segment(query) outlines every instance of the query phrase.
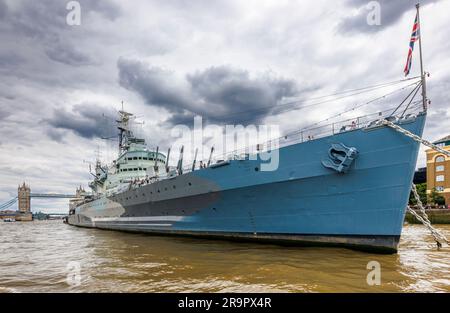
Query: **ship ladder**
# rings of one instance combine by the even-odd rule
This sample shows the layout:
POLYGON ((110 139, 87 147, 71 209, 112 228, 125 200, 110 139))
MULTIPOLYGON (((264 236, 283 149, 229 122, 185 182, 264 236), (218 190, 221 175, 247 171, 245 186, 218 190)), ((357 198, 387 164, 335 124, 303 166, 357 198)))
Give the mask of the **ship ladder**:
MULTIPOLYGON (((412 191, 415 199, 416 199, 421 215, 411 208, 407 206, 408 211, 418 220, 425 226, 426 226, 434 238, 436 242, 438 249, 442 248, 442 243, 450 244, 449 240, 438 230, 432 226, 430 221, 418 194, 416 187, 413 183, 412 185, 412 191)), ((388 120, 383 120, 383 124, 390 127, 399 132, 412 139, 429 147, 434 150, 439 152, 449 157, 450 157, 450 151, 447 151, 428 141, 408 131, 388 120)))

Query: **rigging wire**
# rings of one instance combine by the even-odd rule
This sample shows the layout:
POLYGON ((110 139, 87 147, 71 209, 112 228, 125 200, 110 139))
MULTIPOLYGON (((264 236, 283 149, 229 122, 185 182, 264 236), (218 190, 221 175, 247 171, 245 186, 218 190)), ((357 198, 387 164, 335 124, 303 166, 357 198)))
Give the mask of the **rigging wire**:
MULTIPOLYGON (((295 135, 299 134, 300 133, 313 130, 318 128, 327 126, 328 125, 324 125, 319 127, 313 128, 302 128, 302 129, 289 132, 288 132, 284 135, 278 138, 275 138, 275 140, 280 140, 280 139, 295 135)), ((412 110, 418 107, 421 107, 416 104, 422 103, 422 100, 417 100, 415 101, 409 104, 412 104, 412 106, 408 108, 412 110)), ((385 113, 393 109, 395 107, 391 107, 391 108, 385 110, 380 113, 385 113)), ((353 117, 355 118, 350 118, 347 120, 357 119, 357 117, 353 117)), ((353 110, 348 110, 347 113, 351 111, 353 110)), ((407 110, 406 108, 405 112, 407 110)))
POLYGON ((412 94, 414 93, 413 98, 412 96, 411 101, 416 96, 417 92, 422 84, 422 80, 416 87, 412 89, 410 93, 405 98, 396 108, 390 115, 391 116, 393 116, 395 113, 411 95, 412 94))
MULTIPOLYGON (((421 77, 419 76, 413 76, 415 77, 405 78, 400 80, 392 81, 390 82, 377 84, 365 87, 364 87, 337 92, 333 94, 315 97, 306 99, 307 100, 314 100, 328 97, 338 95, 345 94, 351 92, 360 91, 365 90, 370 91, 398 84, 404 82, 417 79, 421 77)), ((294 102, 296 101, 291 101, 294 102)))
MULTIPOLYGON (((309 130, 313 130, 321 128, 332 125, 331 124, 325 125, 315 128, 311 128, 306 130, 304 129, 287 132, 283 135, 277 138, 271 139, 259 144, 264 146, 267 145, 272 145, 273 142, 280 142, 280 140, 285 140, 289 137, 296 137, 294 136, 309 130)), ((232 153, 236 154, 237 152, 242 151, 247 151, 249 147, 244 147, 246 148, 240 148, 233 151, 227 151, 222 153, 218 156, 215 157, 217 158, 223 158, 232 153)), ((417 100, 411 103, 414 105, 408 108, 411 110, 414 110, 421 107, 422 100, 417 100)), ((377 113, 387 113, 394 109, 396 107, 391 107, 387 109, 377 113)), ((347 120, 348 121, 353 120, 358 118, 359 117, 354 117, 347 120)), ((358 116, 361 117, 363 116, 358 116)))
MULTIPOLYGON (((324 122, 329 121, 333 119, 362 107, 390 96, 406 89, 414 85, 413 91, 416 90, 417 86, 421 84, 421 81, 419 80, 397 89, 393 91, 380 96, 363 103, 354 105, 353 107, 349 109, 334 116, 329 117, 325 119, 309 125, 304 127, 300 129, 286 134, 276 139, 281 139, 284 137, 299 134, 303 132, 312 130, 318 127, 314 127, 324 122)), ((383 111, 386 112, 391 110, 395 107, 387 109, 389 110, 383 111)), ((300 108, 296 108, 295 110, 300 108)), ((412 79, 407 79, 410 80, 412 79)))
POLYGON ((377 101, 385 98, 401 91, 404 90, 409 87, 416 85, 420 83, 420 81, 416 82, 395 90, 389 93, 383 95, 361 104, 353 106, 352 108, 342 112, 338 114, 327 118, 317 122, 309 125, 297 131, 300 132, 305 131, 310 129, 313 127, 325 122, 343 115, 347 113, 355 110, 359 108, 377 101))
POLYGON ((265 115, 267 109, 275 109, 275 114, 282 113, 291 110, 301 109, 334 101, 339 100, 372 91, 396 85, 405 82, 417 79, 420 76, 418 76, 408 78, 380 84, 359 88, 338 92, 332 94, 321 96, 315 97, 296 100, 283 103, 276 105, 264 106, 253 109, 246 110, 235 112, 225 115, 221 115, 220 118, 223 119, 229 118, 238 115, 249 113, 260 112, 265 115), (329 99, 314 103, 309 104, 305 104, 310 101, 333 97, 341 95, 340 97, 329 99), (306 105, 295 107, 296 104, 304 104, 306 105), (294 108, 290 108, 290 106, 294 106, 294 108))
MULTIPOLYGON (((408 109, 411 104, 413 100, 417 94, 420 88, 417 88, 414 94, 410 100, 408 104, 405 108, 403 112, 402 113, 402 117, 408 109)), ((423 102, 423 100, 418 101, 421 102, 423 102)), ((422 81, 420 85, 421 87, 422 83, 422 81)))

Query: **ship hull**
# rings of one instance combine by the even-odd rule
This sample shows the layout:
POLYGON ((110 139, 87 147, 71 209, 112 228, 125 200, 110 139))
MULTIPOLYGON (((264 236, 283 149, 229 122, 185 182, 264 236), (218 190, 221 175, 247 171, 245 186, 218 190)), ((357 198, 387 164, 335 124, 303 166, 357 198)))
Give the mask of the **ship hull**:
MULTIPOLYGON (((279 167, 274 171, 260 171, 262 160, 234 160, 219 167, 203 169, 144 186, 109 197, 101 198, 79 206, 67 221, 71 225, 156 234, 178 235, 295 244, 343 246, 379 252, 393 253, 397 251, 419 148, 419 143, 385 126, 368 129, 359 129, 284 147, 279 149, 279 167), (327 159, 331 144, 342 144, 348 147, 355 147, 359 153, 347 173, 340 173, 322 165, 322 161, 327 159)), ((421 137, 425 121, 425 113, 401 126, 421 137)))

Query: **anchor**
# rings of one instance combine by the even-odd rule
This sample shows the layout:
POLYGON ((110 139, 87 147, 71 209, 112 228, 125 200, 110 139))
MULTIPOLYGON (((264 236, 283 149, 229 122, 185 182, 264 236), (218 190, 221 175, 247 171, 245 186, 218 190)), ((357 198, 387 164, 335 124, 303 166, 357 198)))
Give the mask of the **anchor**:
POLYGON ((322 160, 322 165, 326 167, 334 170, 340 173, 345 173, 349 170, 351 165, 358 155, 357 149, 353 147, 348 147, 341 143, 336 144, 332 144, 328 152, 329 159, 325 160, 322 160))

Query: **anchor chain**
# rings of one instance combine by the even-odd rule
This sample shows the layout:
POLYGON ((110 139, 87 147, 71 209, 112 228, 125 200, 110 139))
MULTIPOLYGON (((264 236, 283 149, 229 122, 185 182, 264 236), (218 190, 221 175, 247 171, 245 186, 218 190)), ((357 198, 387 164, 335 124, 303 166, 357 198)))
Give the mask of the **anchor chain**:
POLYGON ((442 247, 442 243, 444 242, 448 245, 450 245, 449 241, 440 231, 436 229, 432 226, 427 214, 426 213, 424 208, 417 191, 416 186, 412 183, 412 188, 413 194, 417 202, 417 206, 418 206, 422 215, 423 216, 420 215, 413 209, 409 206, 407 206, 408 211, 418 220, 425 226, 428 228, 435 240, 438 247, 438 249, 442 247))
MULTIPOLYGON (((412 183, 412 191, 415 198, 420 211, 421 215, 411 208, 412 207, 407 206, 408 211, 418 220, 425 226, 426 226, 431 233, 437 243, 438 249, 442 247, 442 243, 444 242, 448 245, 450 245, 449 240, 438 230, 432 226, 430 221, 419 196, 415 185, 412 183)), ((406 130, 390 121, 385 119, 382 121, 384 125, 388 126, 410 138, 429 147, 434 150, 439 152, 449 157, 450 157, 450 151, 447 151, 428 141, 406 130)))
POLYGON ((407 130, 406 130, 390 121, 384 119, 382 122, 383 124, 388 126, 403 134, 408 137, 412 138, 412 139, 429 147, 434 150, 446 155, 446 156, 450 157, 450 151, 445 150, 430 142, 414 134, 407 130))

